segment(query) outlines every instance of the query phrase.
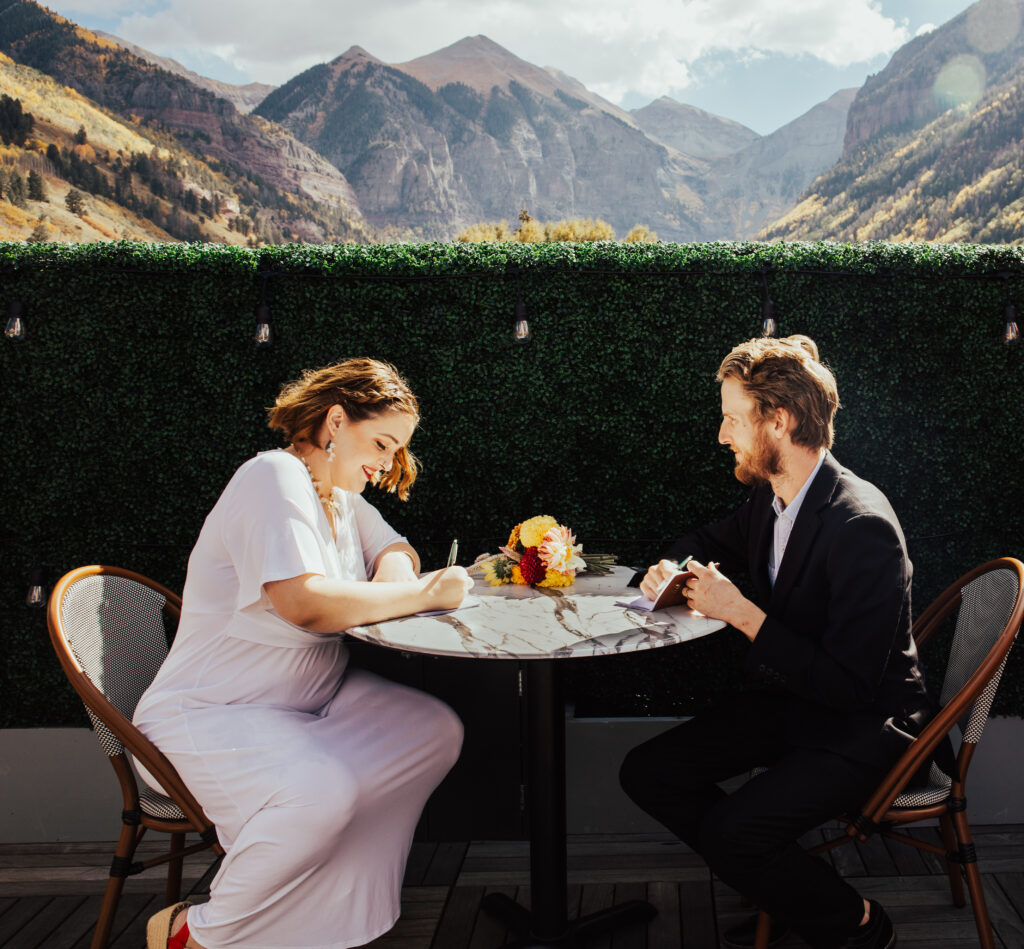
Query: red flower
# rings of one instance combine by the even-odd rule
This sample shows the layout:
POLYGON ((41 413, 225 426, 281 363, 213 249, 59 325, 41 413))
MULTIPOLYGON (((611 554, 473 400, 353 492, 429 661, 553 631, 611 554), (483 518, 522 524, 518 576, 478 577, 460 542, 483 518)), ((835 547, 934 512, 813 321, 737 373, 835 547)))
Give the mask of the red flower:
POLYGON ((541 560, 536 546, 526 548, 522 556, 519 565, 525 584, 532 585, 546 578, 546 569, 541 560))

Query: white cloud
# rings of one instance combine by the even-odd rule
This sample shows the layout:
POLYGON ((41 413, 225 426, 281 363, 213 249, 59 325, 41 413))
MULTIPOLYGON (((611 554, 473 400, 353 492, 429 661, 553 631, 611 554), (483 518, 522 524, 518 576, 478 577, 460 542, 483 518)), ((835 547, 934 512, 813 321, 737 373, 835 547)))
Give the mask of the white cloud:
POLYGON ((155 52, 188 50, 216 55, 255 80, 280 83, 313 64, 331 60, 355 43, 387 62, 400 62, 434 51, 465 36, 482 33, 533 64, 554 65, 614 100, 631 91, 657 96, 692 83, 694 61, 724 53, 743 58, 767 54, 815 57, 831 66, 844 67, 890 53, 911 37, 906 24, 882 13, 879 0, 639 0, 557 0, 553 7, 549 0, 386 0, 372 5, 360 0, 215 0, 61 0, 51 0, 49 7, 89 25, 88 16, 117 20, 108 29, 155 52))

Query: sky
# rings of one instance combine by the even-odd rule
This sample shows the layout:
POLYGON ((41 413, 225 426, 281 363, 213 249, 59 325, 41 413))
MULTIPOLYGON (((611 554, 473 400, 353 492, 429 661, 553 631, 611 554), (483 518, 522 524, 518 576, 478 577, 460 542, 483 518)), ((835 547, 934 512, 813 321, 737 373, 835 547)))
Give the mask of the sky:
POLYGON ((885 66, 894 51, 915 36, 944 23, 972 5, 971 0, 559 0, 415 0, 287 0, 42 0, 44 6, 86 27, 103 30, 178 61, 199 74, 231 83, 262 82, 278 85, 315 64, 330 61, 355 44, 387 63, 400 63, 434 52, 464 37, 482 34, 534 65, 556 67, 614 103, 631 110, 665 95, 768 134, 841 89, 855 87, 885 66))

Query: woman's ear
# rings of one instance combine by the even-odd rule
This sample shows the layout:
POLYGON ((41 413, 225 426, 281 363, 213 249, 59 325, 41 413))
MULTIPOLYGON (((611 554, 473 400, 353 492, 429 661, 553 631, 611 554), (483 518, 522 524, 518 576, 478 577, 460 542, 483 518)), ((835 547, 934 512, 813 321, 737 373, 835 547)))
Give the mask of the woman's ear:
POLYGON ((339 429, 344 427, 348 421, 348 415, 340 404, 334 404, 328 411, 326 418, 329 437, 333 438, 339 429))

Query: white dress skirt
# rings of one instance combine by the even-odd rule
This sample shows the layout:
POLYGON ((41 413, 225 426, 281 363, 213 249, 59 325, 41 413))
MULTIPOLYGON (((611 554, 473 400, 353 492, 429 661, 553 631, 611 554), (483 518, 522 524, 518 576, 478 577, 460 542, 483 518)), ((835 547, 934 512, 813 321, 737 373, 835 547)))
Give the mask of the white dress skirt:
MULTIPOLYGON (((454 713, 439 700, 360 670, 346 671, 347 653, 340 635, 316 635, 286 622, 274 612, 262 587, 266 582, 312 573, 340 579, 363 580, 380 551, 402 539, 360 495, 336 491, 342 513, 336 543, 304 465, 288 452, 266 452, 241 465, 208 517, 189 561, 180 626, 169 656, 136 709, 135 724, 167 755, 215 825, 226 855, 211 888, 209 902, 189 908, 189 930, 206 949, 344 949, 371 941, 394 925, 399 913, 401 883, 414 829, 428 797, 453 764, 461 747, 462 727, 454 713)), ((141 776, 159 790, 159 784, 140 768, 141 776)))

